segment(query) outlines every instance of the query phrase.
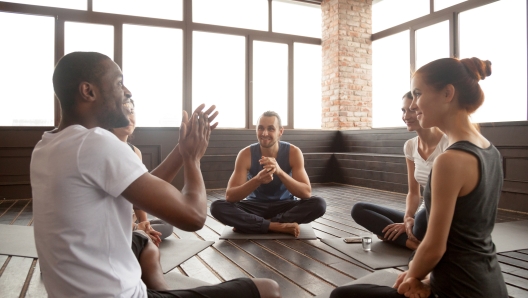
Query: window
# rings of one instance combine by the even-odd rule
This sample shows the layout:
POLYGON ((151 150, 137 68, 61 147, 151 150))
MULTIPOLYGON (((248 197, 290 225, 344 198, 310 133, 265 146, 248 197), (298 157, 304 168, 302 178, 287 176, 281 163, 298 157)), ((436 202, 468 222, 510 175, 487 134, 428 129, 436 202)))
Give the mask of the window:
POLYGON ((284 44, 258 41, 253 41, 253 79, 252 83, 253 87, 253 124, 256 124, 259 116, 266 111, 271 110, 276 112, 280 115, 283 127, 288 124, 288 45, 284 44))
POLYGON ((34 5, 45 6, 63 8, 81 10, 87 10, 87 0, 11 0, 5 2, 34 5))
POLYGON ((54 96, 52 81, 52 76, 54 68, 54 28, 55 22, 53 17, 47 17, 6 13, 0 13, 0 28, 14 28, 18 30, 2 30, 2 46, 0 46, 0 126, 54 126, 54 96))
POLYGON ((132 92, 136 107, 135 111, 137 115, 137 126, 164 127, 176 127, 180 125, 182 112, 182 43, 182 30, 176 29, 130 25, 123 25, 123 63, 124 85, 132 92))
POLYGON ((485 102, 471 118, 476 122, 490 122, 527 120, 527 60, 526 1, 512 0, 501 0, 460 14, 460 58, 476 57, 492 61, 492 75, 479 83, 485 94, 485 102), (514 38, 503 39, 505 32, 509 32, 514 38), (483 20, 493 20, 493 22, 487 22, 483 20))
POLYGON ((404 94, 409 91, 410 85, 410 66, 409 59, 410 55, 409 42, 409 31, 404 31, 385 38, 374 41, 372 46, 373 60, 373 67, 372 71, 373 83, 373 127, 389 127, 402 126, 401 113, 401 100, 404 94))
POLYGON ((320 129, 322 121, 322 104, 321 100, 322 96, 321 82, 322 66, 322 49, 320 45, 314 45, 294 43, 294 128, 320 129))
POLYGON ((65 22, 65 54, 66 54, 76 51, 90 51, 102 53, 113 59, 114 53, 114 27, 109 25, 103 25, 72 22, 65 22))
POLYGON ((219 127, 228 128, 244 128, 246 125, 246 96, 245 87, 246 63, 245 46, 246 38, 242 36, 229 35, 198 32, 193 32, 193 78, 192 82, 193 88, 193 110, 200 104, 205 103, 208 108, 211 104, 215 104, 220 113, 215 120, 219 122, 219 127))
POLYGON ((417 70, 422 66, 436 59, 449 57, 449 21, 444 21, 415 31, 416 41, 416 60, 415 69, 417 70))
POLYGON ((375 33, 400 24, 417 18, 429 14, 430 9, 428 0, 381 0, 372 5, 372 31, 375 33))
POLYGON ((454 5, 467 1, 468 0, 435 0, 434 3, 434 11, 438 11, 454 5))
POLYGON ((93 0, 93 11, 136 16, 164 19, 175 20, 183 20, 182 15, 183 7, 182 0, 158 0, 154 1, 140 0, 93 0))
POLYGON ((268 30, 268 0, 226 0, 222 1, 214 0, 192 0, 193 10, 193 22, 200 23, 224 26, 250 29, 266 31, 268 30))
POLYGON ((315 5, 290 1, 280 0, 274 0, 272 3, 272 31, 275 32, 321 38, 322 28, 321 30, 322 25, 321 10, 320 5, 315 5), (292 21, 292 16, 294 16, 294 21, 292 21))

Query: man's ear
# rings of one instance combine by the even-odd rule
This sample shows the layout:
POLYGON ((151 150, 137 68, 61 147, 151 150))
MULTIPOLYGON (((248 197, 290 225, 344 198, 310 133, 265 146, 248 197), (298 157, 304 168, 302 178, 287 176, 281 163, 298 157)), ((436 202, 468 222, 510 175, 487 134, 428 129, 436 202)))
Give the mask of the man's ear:
POLYGON ((283 135, 284 129, 285 128, 281 127, 279 129, 279 137, 283 135))
POLYGON ((455 89, 453 85, 451 84, 447 84, 443 91, 444 93, 444 98, 446 102, 451 102, 453 99, 455 95, 455 89))
POLYGON ((96 94, 95 90, 96 86, 88 82, 84 81, 79 84, 79 92, 83 101, 91 102, 95 101, 96 95, 96 94))

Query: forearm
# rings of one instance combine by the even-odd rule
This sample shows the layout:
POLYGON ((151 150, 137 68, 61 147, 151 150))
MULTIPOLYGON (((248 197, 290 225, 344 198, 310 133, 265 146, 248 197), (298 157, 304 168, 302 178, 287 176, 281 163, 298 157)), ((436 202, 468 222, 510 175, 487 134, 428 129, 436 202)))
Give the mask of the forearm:
POLYGON ((278 176, 281 181, 292 195, 301 199, 306 199, 311 197, 311 185, 301 182, 298 181, 293 178, 284 172, 282 170, 281 172, 278 176))
POLYGON ((427 279, 428 275, 434 268, 442 258, 444 252, 441 248, 435 247, 434 248, 429 245, 424 241, 418 248, 416 252, 415 257, 409 265, 409 269, 407 277, 412 277, 420 280, 427 279))
POLYGON ((137 218, 138 223, 139 222, 143 222, 148 220, 147 213, 144 211, 134 206, 134 212, 137 218))
POLYGON ((185 202, 186 210, 192 217, 201 222, 201 227, 205 222, 207 211, 207 199, 204 181, 201 173, 199 160, 186 160, 183 162, 184 170, 184 186, 181 192, 185 202))
POLYGON ((406 209, 404 218, 405 217, 410 217, 414 218, 414 216, 416 212, 419 207, 420 201, 420 196, 415 194, 408 193, 406 199, 406 209))
POLYGON ((243 184, 239 186, 233 187, 228 187, 226 191, 226 199, 228 202, 232 202, 232 203, 240 201, 244 199, 256 189, 260 186, 260 184, 254 176, 253 178, 247 181, 243 184))
POLYGON ((172 182, 177 174, 181 168, 183 164, 183 158, 179 150, 179 143, 169 154, 162 162, 158 167, 151 171, 151 174, 170 183, 172 182))

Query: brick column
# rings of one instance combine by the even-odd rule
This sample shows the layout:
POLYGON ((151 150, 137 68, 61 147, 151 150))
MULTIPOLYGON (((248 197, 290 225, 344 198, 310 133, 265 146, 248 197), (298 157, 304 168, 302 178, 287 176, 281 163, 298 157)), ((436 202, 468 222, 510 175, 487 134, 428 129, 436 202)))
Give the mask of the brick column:
POLYGON ((322 13, 322 53, 323 57, 322 96, 322 129, 333 129, 337 130, 350 129, 368 129, 372 127, 372 79, 371 14, 372 0, 323 0, 321 5, 322 13))

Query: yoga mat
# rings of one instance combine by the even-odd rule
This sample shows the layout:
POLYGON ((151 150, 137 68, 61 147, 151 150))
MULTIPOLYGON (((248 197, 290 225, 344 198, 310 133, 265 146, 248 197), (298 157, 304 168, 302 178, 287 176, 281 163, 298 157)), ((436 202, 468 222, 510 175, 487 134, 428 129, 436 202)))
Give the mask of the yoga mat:
POLYGON ((259 233, 253 234, 234 232, 230 226, 226 226, 223 231, 219 239, 266 239, 270 240, 279 239, 294 239, 313 240, 317 239, 317 238, 312 228, 311 224, 300 224, 300 234, 297 238, 290 234, 270 232, 271 233, 259 233))
POLYGON ((517 250, 528 249, 528 221, 515 221, 511 222, 496 223, 492 232, 492 239, 496 247, 497 253, 517 250))
MULTIPOLYGON (((376 271, 370 274, 348 283, 341 286, 357 284, 372 284, 376 285, 392 287, 395 282, 398 275, 399 271, 392 269, 387 269, 383 270, 376 271)), ((323 293, 316 296, 313 298, 330 298, 331 291, 327 292, 323 293)))
POLYGON ((370 252, 363 251, 361 243, 352 243, 348 244, 343 242, 342 238, 328 239, 321 239, 322 242, 336 249, 373 269, 379 269, 402 266, 408 265, 410 254, 411 256, 412 251, 406 248, 401 247, 391 243, 387 243, 380 240, 374 236, 372 239, 372 248, 370 252))
POLYGON ((163 240, 160 244, 159 248, 160 252, 160 262, 162 267, 163 273, 166 273, 173 269, 193 256, 200 252, 214 243, 214 241, 191 240, 189 239, 177 239, 173 234, 163 240))
POLYGON ((179 290, 190 289, 198 287, 211 285, 212 284, 197 279, 185 276, 179 273, 173 272, 164 275, 167 284, 170 290, 179 290))
MULTIPOLYGON (((162 241, 160 245, 160 261, 164 273, 166 273, 214 243, 214 241, 188 240, 177 239, 173 234, 162 241)), ((2 239, 0 246, 0 254, 5 255, 10 255, 24 257, 38 258, 35 244, 33 228, 32 226, 0 225, 0 239, 2 239)))
POLYGON ((4 255, 8 255, 24 257, 38 258, 36 248, 34 236, 34 230, 32 226, 3 225, 0 225, 0 239, 2 239, 0 243, 0 254, 4 255))

